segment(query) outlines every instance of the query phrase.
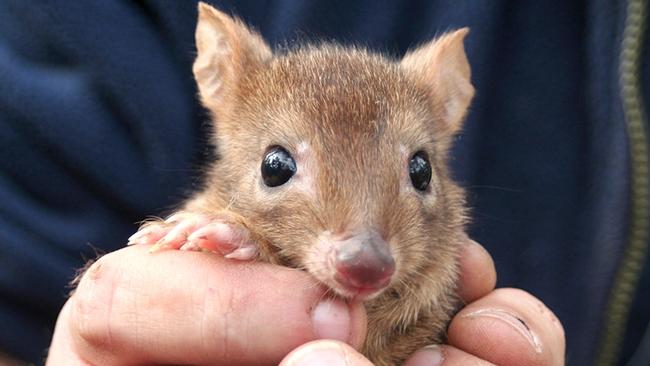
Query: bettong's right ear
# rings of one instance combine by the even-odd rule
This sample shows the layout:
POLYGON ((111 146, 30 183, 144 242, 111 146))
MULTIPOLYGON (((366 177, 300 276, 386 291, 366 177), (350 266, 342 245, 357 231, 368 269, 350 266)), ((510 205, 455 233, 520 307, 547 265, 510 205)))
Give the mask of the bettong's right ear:
POLYGON ((238 19, 233 18, 205 3, 200 2, 198 6, 198 21, 195 34, 197 51, 197 57, 193 66, 193 72, 199 89, 201 100, 206 107, 216 113, 221 109, 228 98, 236 89, 240 79, 245 73, 269 60, 273 56, 270 48, 260 35, 253 31, 238 19))

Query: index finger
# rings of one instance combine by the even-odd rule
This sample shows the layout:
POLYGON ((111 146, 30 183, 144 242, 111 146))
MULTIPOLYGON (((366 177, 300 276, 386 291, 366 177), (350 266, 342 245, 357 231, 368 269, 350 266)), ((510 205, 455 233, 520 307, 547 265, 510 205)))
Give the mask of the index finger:
POLYGON ((245 263, 228 261, 218 256, 199 252, 169 251, 149 255, 147 246, 133 246, 105 255, 87 271, 70 301, 69 328, 74 345, 82 358, 103 365, 142 364, 200 364, 223 365, 250 364, 277 364, 285 354, 302 343, 325 336, 355 339, 359 327, 354 327, 355 319, 361 318, 358 311, 339 300, 323 300, 323 290, 304 272, 262 263, 245 263), (343 330, 345 334, 319 334, 323 314, 329 312, 339 316, 335 331, 343 330))

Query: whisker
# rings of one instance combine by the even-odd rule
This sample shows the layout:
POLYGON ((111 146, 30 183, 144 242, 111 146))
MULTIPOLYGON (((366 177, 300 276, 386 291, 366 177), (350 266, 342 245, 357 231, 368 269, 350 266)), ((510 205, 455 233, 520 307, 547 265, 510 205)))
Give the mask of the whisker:
POLYGON ((523 193, 524 191, 523 189, 519 189, 515 188, 501 186, 487 185, 469 185, 471 186, 466 186, 466 189, 489 189, 502 191, 516 193, 523 193))

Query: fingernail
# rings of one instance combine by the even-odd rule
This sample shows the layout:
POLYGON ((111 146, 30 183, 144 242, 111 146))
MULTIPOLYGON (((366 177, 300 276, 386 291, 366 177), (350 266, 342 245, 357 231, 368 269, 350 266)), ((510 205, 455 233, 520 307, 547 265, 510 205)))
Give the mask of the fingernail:
POLYGON ((441 348, 437 345, 430 345, 423 348, 418 351, 411 357, 408 360, 405 364, 405 366, 438 366, 442 365, 444 361, 444 357, 442 353, 441 348))
POLYGON ((514 314, 502 309, 486 308, 488 309, 481 309, 461 316, 464 318, 475 318, 486 317, 500 320, 512 327, 516 331, 526 339, 537 353, 541 353, 542 349, 541 342, 537 336, 522 319, 514 314))
POLYGON ((312 312, 312 322, 315 334, 318 339, 332 339, 347 342, 350 337, 350 311, 348 305, 341 300, 325 299, 316 305, 312 312))
POLYGON ((336 347, 328 345, 324 347, 320 345, 312 347, 305 347, 289 357, 287 364, 291 366, 349 366, 345 354, 341 351, 340 347, 336 347))

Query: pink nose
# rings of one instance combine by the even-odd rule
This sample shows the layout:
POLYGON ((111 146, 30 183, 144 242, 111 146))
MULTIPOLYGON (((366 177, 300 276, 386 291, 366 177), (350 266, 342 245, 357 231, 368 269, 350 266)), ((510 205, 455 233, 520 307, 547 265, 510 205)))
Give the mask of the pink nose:
POLYGON ((337 281, 345 285, 362 289, 379 289, 387 286, 395 269, 395 262, 388 245, 379 234, 373 231, 364 233, 353 236, 342 242, 337 249, 335 267, 337 272, 336 277, 337 281))

